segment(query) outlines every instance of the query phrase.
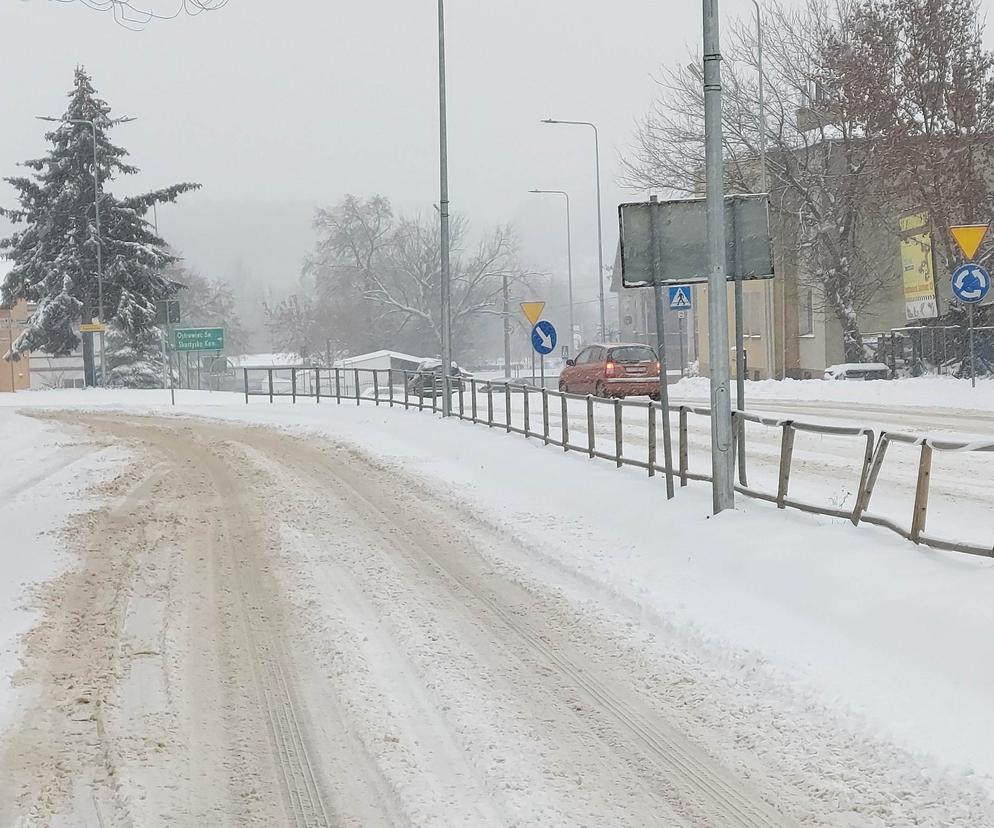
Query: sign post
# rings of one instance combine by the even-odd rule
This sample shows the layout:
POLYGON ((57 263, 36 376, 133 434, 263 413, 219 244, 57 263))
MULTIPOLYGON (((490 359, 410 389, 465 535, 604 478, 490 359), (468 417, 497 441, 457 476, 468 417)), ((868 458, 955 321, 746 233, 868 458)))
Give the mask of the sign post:
MULTIPOLYGON (((546 304, 544 301, 530 301, 520 303, 521 309, 532 330, 540 319, 546 304)), ((535 374, 535 349, 532 350, 531 382, 534 386, 535 374)))
POLYGON ((558 340, 556 329, 551 323, 545 320, 540 320, 534 326, 531 333, 531 339, 534 352, 540 354, 541 378, 542 388, 545 389, 544 359, 546 355, 554 351, 558 340))
MULTIPOLYGON (((734 506, 734 469, 728 338, 728 300, 725 288, 728 281, 734 281, 736 297, 741 298, 742 281, 773 278, 774 270, 769 225, 769 199, 767 194, 749 194, 724 197, 721 150, 721 95, 716 0, 705 3, 704 74, 707 187, 707 198, 620 205, 622 284, 626 288, 707 283, 712 423, 712 476, 715 513, 734 506), (662 255, 654 254, 656 245, 662 255)), ((737 408, 744 408, 744 379, 741 300, 737 304, 737 408)), ((739 478, 745 482, 744 451, 740 448, 739 478)))
POLYGON ((969 343, 969 356, 972 387, 976 388, 974 317, 973 306, 981 302, 989 293, 991 286, 991 277, 987 270, 973 261, 989 229, 989 225, 962 225, 951 227, 950 232, 968 262, 953 271, 951 279, 952 290, 957 299, 968 305, 969 343))
POLYGON ((951 287, 956 298, 968 306, 969 338, 969 357, 972 387, 976 387, 974 321, 974 305, 982 301, 989 293, 991 286, 991 277, 986 269, 977 264, 969 263, 958 267, 953 273, 951 279, 951 287))
MULTIPOLYGON (((657 348, 657 362, 659 366, 659 396, 663 433, 665 477, 667 499, 672 499, 674 494, 668 387, 668 363, 666 349, 665 324, 665 309, 663 289, 658 277, 660 265, 660 252, 655 218, 650 212, 651 252, 651 263, 655 313, 657 348)), ((650 200, 650 211, 658 210, 658 201, 653 195, 650 200)), ((670 305, 674 304, 672 292, 670 292, 670 305)), ((655 414, 650 409, 653 419, 655 414)))
POLYGON ((160 301, 157 305, 157 314, 156 321, 162 328, 162 346, 165 365, 168 375, 168 383, 172 406, 175 406, 175 392, 172 355, 173 351, 172 344, 173 340, 172 325, 181 323, 181 310, 179 301, 174 299, 160 301))
POLYGON ((685 338, 684 322, 687 312, 692 309, 692 291, 690 285, 675 285, 669 287, 669 299, 670 309, 677 312, 680 348, 680 370, 681 378, 685 377, 685 338))

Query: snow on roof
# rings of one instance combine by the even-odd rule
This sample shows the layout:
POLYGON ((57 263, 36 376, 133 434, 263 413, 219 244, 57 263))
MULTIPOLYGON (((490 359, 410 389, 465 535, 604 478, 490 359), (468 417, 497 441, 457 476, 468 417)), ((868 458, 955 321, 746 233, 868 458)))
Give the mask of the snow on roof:
POLYGON ((388 356, 392 358, 409 361, 415 363, 420 363, 425 357, 415 356, 385 349, 372 352, 346 357, 337 362, 342 365, 371 360, 388 356))
POLYGON ((228 357, 230 363, 235 366, 293 366, 301 364, 301 360, 294 354, 280 353, 257 353, 251 354, 233 355, 228 357))
POLYGON ((826 372, 856 371, 860 370, 889 371, 889 367, 883 363, 875 363, 869 362, 867 363, 846 363, 833 365, 826 368, 826 372))

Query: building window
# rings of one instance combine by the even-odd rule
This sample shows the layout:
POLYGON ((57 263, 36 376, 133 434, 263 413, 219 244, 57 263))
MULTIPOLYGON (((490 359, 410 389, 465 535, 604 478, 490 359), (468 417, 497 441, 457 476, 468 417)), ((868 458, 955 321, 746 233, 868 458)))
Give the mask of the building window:
POLYGON ((754 282, 746 285, 743 294, 743 335, 750 337, 761 337, 764 329, 765 315, 764 297, 760 289, 762 283, 754 282))
POLYGON ((799 311, 799 336, 811 336, 814 332, 814 324, 813 289, 807 289, 802 292, 802 296, 799 311))

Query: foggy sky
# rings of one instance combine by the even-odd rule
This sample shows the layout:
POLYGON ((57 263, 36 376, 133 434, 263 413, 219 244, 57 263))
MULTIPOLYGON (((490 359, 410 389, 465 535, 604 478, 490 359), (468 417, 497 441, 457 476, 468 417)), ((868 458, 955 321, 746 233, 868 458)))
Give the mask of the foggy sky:
MULTIPOLYGON (((139 119, 115 130, 114 139, 128 148, 142 172, 127 189, 148 189, 182 180, 199 181, 205 189, 159 211, 160 231, 193 265, 209 276, 230 276, 236 260, 262 280, 283 286, 295 279, 313 238, 309 224, 312 207, 334 203, 345 193, 389 195, 400 210, 430 212, 438 197, 437 114, 437 25, 435 0, 307 0, 297 3, 233 0, 222 10, 192 18, 155 22, 140 32, 124 31, 108 16, 76 4, 28 0, 0 4, 2 123, 0 134, 0 175, 20 174, 14 163, 43 153, 43 125, 33 116, 62 114, 75 65, 84 64, 115 113, 139 119)), ((466 214, 477 228, 511 221, 518 229, 525 266, 540 270, 565 271, 562 199, 527 194, 532 187, 570 190, 573 202, 574 258, 578 296, 590 296, 595 285, 596 235, 592 133, 587 128, 540 125, 541 117, 596 121, 601 131, 605 262, 612 262, 617 238, 616 204, 645 196, 618 186, 618 153, 629 145, 635 121, 646 111, 653 95, 652 75, 661 63, 682 59, 700 39, 700 0, 447 0, 447 24, 451 209, 466 214)), ((750 0, 722 0, 723 17, 752 10, 750 0)), ((13 206, 13 190, 0 184, 0 204, 13 206)), ((162 9, 180 0, 153 0, 162 9)))

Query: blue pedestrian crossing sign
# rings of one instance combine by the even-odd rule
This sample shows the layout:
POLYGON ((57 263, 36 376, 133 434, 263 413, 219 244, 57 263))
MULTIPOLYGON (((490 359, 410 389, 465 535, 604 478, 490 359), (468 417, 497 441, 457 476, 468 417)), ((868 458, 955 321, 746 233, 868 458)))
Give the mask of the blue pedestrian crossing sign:
POLYGON ((973 304, 981 302, 989 293, 991 286, 991 277, 987 270, 978 264, 968 263, 956 269, 952 274, 951 283, 952 290, 957 299, 964 303, 973 304))
POLYGON ((692 309, 692 295, 690 285, 677 285, 669 287, 669 299, 670 309, 676 311, 687 311, 692 309))
POLYGON ((539 354, 544 356, 550 353, 555 349, 557 342, 557 333, 555 327, 549 322, 545 320, 541 320, 533 327, 531 335, 531 339, 534 350, 539 354))

